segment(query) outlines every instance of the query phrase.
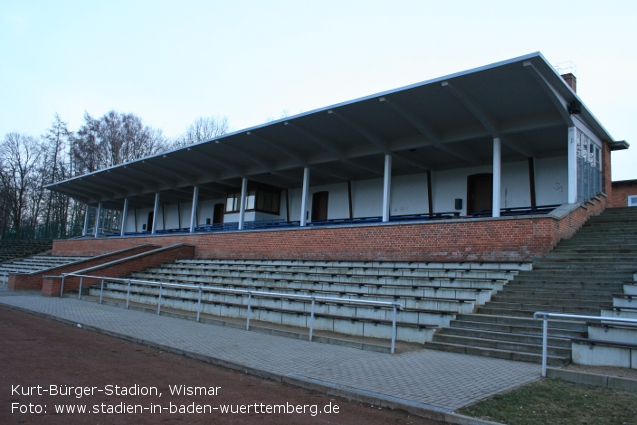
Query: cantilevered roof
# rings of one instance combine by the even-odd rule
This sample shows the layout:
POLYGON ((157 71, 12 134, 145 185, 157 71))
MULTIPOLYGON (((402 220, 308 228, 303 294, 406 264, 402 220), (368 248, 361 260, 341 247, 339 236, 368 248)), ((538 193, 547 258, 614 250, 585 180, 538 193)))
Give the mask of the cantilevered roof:
POLYGON ((239 131, 192 145, 48 185, 48 189, 63 193, 87 204, 103 203, 106 208, 121 208, 126 197, 131 208, 152 206, 155 192, 159 191, 164 203, 191 202, 193 185, 200 186, 200 199, 220 199, 230 190, 238 189, 243 176, 250 181, 282 188, 294 188, 302 186, 303 168, 310 167, 312 185, 324 184, 383 177, 384 154, 393 154, 393 175, 492 164, 492 138, 502 138, 502 161, 524 160, 529 157, 564 156, 567 151, 567 128, 579 119, 602 139, 619 149, 627 146, 626 142, 616 142, 539 52, 323 108, 239 131), (581 103, 581 113, 575 116, 568 112, 572 101, 581 103))

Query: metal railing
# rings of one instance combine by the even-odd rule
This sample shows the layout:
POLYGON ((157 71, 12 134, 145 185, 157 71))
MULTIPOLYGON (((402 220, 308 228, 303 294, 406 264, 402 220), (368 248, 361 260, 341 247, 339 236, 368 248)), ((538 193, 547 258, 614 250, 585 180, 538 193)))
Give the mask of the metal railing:
POLYGON ((581 321, 594 320, 603 323, 621 323, 634 324, 637 328, 637 319, 616 318, 610 317, 577 315, 545 312, 538 311, 534 313, 534 320, 543 319, 542 348, 542 376, 546 378, 547 358, 547 353, 548 349, 547 345, 548 333, 548 322, 550 318, 576 319, 581 321))
POLYGON ((198 292, 196 321, 200 321, 202 298, 202 292, 238 294, 248 295, 246 321, 246 330, 250 329, 250 320, 253 296, 263 298, 280 298, 302 300, 311 302, 309 331, 309 341, 312 341, 313 333, 316 301, 335 302, 342 304, 363 305, 373 307, 387 307, 392 308, 391 353, 395 352, 397 309, 403 309, 403 304, 398 302, 361 300, 336 297, 301 295, 225 288, 212 286, 180 284, 130 279, 68 273, 63 275, 60 290, 60 297, 63 297, 65 277, 79 277, 79 284, 78 299, 81 299, 84 278, 100 280, 100 291, 99 304, 103 302, 104 283, 109 282, 125 283, 127 285, 126 308, 129 308, 130 302, 131 284, 146 286, 159 287, 157 313, 161 313, 162 292, 164 288, 186 289, 198 292))

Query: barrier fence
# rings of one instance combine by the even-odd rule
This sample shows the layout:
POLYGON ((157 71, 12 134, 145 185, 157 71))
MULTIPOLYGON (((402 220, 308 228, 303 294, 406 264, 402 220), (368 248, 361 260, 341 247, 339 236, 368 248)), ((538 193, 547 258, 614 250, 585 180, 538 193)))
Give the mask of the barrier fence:
POLYGON ((184 289, 198 292, 196 321, 200 321, 202 298, 203 292, 236 294, 247 295, 246 330, 249 330, 253 297, 268 298, 293 299, 311 302, 309 332, 309 341, 312 341, 313 333, 316 301, 323 302, 335 302, 340 304, 363 305, 373 307, 387 307, 392 309, 391 354, 395 352, 397 309, 403 309, 403 304, 398 302, 361 300, 336 297, 301 295, 271 292, 224 288, 212 286, 180 284, 130 279, 68 273, 62 275, 62 279, 59 297, 63 297, 65 277, 79 277, 79 285, 78 299, 81 299, 84 278, 100 281, 100 293, 99 302, 103 303, 104 284, 108 282, 124 283, 127 285, 126 306, 127 310, 130 304, 131 284, 159 288, 157 314, 161 314, 162 292, 164 288, 171 288, 184 289))
POLYGON ((609 317, 591 316, 544 312, 539 311, 534 313, 534 319, 538 320, 539 319, 543 320, 542 349, 542 376, 546 377, 548 342, 547 344, 548 336, 548 322, 550 318, 570 319, 574 319, 582 321, 593 320, 602 323, 623 323, 637 326, 637 319, 617 318, 609 317))

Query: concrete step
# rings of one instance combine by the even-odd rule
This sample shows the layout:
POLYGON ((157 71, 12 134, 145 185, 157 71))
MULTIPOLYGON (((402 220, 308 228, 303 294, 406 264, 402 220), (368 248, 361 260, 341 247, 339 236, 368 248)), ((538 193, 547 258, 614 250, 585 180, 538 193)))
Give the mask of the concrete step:
MULTIPOLYGON (((518 334, 540 336, 542 335, 542 329, 541 325, 529 326, 491 323, 483 322, 477 322, 462 320, 455 320, 451 322, 449 329, 445 327, 444 331, 452 329, 465 329, 473 331, 490 331, 504 333, 518 334)), ((550 333, 553 337, 570 338, 581 338, 586 336, 586 332, 583 328, 579 330, 571 329, 554 328, 549 325, 550 333)))
POLYGON ((544 306, 536 305, 524 306, 520 308, 510 308, 502 307, 504 308, 492 307, 487 304, 487 307, 479 307, 476 313, 488 315, 505 315, 525 317, 532 317, 534 313, 539 311, 546 312, 572 314, 594 316, 599 315, 601 308, 599 307, 595 309, 591 308, 579 308, 575 307, 563 308, 552 306, 544 306))
MULTIPOLYGON (((443 343, 442 342, 430 341, 425 344, 425 348, 435 349, 452 352, 465 354, 476 355, 519 361, 531 362, 541 364, 542 360, 541 355, 507 350, 491 349, 466 345, 443 343)), ((547 356, 547 364, 551 366, 564 366, 570 363, 570 356, 567 358, 551 356, 547 356)))
MULTIPOLYGON (((495 349, 499 350, 541 355, 542 351, 541 338, 539 344, 531 343, 524 343, 515 341, 498 339, 489 339, 476 336, 470 337, 454 335, 448 335, 444 333, 439 333, 434 335, 433 342, 444 343, 456 345, 462 345, 490 349, 495 349)), ((565 358, 570 358, 571 351, 570 340, 568 346, 557 346, 547 345, 547 351, 548 355, 565 358)))
MULTIPOLYGON (((531 334, 527 333, 519 334, 515 333, 486 330, 479 330, 466 328, 449 327, 440 330, 433 339, 436 341, 442 341, 438 336, 453 336, 471 338, 478 338, 488 340, 506 341, 512 343, 529 344, 542 347, 542 337, 541 333, 537 334, 531 334)), ((550 335, 547 339, 549 346, 570 350, 571 345, 570 338, 561 338, 550 335)))

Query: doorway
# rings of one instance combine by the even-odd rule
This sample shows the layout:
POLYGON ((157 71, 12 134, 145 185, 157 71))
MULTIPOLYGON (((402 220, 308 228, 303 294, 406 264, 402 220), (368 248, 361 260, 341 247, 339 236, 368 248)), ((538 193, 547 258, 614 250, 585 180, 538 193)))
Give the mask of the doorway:
POLYGON ((214 205, 213 219, 213 224, 219 223, 223 223, 224 222, 224 218, 225 204, 221 203, 218 203, 214 205))
POLYGON ((328 203, 329 191, 322 191, 320 192, 314 192, 312 199, 312 210, 311 221, 324 221, 328 219, 328 203))
POLYGON ((147 225, 146 228, 147 230, 152 232, 153 228, 154 211, 152 211, 148 213, 147 225))
POLYGON ((476 213, 483 210, 492 210, 493 190, 493 175, 490 173, 483 173, 481 174, 475 174, 467 177, 467 214, 476 213))

